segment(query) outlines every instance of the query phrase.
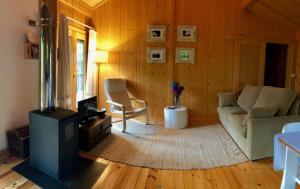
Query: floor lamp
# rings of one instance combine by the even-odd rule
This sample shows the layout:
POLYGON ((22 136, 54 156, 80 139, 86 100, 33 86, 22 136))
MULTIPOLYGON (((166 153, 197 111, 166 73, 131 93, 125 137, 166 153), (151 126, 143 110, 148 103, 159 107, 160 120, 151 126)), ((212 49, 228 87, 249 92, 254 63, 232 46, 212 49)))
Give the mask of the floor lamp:
MULTIPOLYGON (((99 98, 100 96, 100 64, 104 64, 108 63, 109 55, 108 51, 101 50, 97 50, 95 53, 95 60, 94 62, 96 63, 98 67, 98 72, 97 77, 98 85, 97 83, 98 88, 97 99, 101 99, 99 98)), ((99 101, 98 102, 99 104, 99 101)))

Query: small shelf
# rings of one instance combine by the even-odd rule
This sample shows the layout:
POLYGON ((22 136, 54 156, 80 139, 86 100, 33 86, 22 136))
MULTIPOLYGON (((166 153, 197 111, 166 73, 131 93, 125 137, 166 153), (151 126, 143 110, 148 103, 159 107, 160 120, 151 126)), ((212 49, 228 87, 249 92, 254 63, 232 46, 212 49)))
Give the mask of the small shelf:
POLYGON ((24 55, 26 59, 39 59, 39 46, 36 44, 31 43, 29 42, 25 42, 25 50, 24 55))

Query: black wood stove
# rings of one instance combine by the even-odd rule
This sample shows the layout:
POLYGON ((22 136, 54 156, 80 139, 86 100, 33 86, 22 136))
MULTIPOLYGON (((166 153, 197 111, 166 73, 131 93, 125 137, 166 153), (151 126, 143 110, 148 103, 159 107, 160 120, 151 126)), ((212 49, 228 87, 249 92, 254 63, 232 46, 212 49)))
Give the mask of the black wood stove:
POLYGON ((58 108, 52 111, 43 111, 37 110, 29 113, 30 125, 30 164, 34 167, 46 174, 56 179, 60 180, 72 170, 72 166, 76 163, 78 155, 78 118, 77 113, 66 109, 58 108))

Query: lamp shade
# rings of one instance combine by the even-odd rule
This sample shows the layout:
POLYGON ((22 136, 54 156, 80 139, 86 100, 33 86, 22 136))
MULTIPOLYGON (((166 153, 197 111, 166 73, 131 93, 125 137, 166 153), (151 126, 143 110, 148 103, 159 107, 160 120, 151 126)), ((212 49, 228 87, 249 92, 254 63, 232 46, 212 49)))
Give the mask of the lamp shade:
POLYGON ((100 50, 102 51, 96 51, 95 54, 95 63, 108 63, 108 51, 104 51, 100 50))

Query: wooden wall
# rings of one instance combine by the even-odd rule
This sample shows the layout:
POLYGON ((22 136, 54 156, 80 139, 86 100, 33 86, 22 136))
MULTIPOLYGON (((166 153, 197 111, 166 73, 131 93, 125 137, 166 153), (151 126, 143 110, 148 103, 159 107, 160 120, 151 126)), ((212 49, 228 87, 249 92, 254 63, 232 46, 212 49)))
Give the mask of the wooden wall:
MULTIPOLYGON (((79 0, 60 0, 58 3, 58 15, 63 14, 85 24, 89 25, 91 24, 91 20, 92 12, 91 8, 83 2, 79 0)), ((88 29, 74 22, 70 21, 70 25, 73 26, 82 30, 85 30, 88 29)))
POLYGON ((110 63, 100 66, 100 93, 101 106, 104 106, 105 98, 103 90, 103 80, 108 77, 122 77, 127 79, 132 96, 147 100, 150 108, 150 118, 152 122, 161 123, 163 119, 163 107, 171 104, 172 96, 170 87, 171 81, 176 80, 183 84, 186 88, 182 97, 182 104, 188 107, 190 123, 206 124, 216 120, 217 92, 232 91, 234 87, 234 38, 246 38, 250 40, 266 39, 290 41, 294 39, 294 33, 278 24, 265 19, 247 11, 241 11, 241 5, 239 0, 153 0, 109 0, 92 12, 92 21, 98 31, 98 39, 97 44, 99 49, 105 49, 110 51, 110 63), (196 25, 198 29, 198 39, 196 43, 188 43, 176 42, 176 25, 196 25), (192 65, 174 64, 174 52, 176 47, 196 47, 196 63, 192 65), (167 41, 163 43, 146 43, 146 32, 147 26, 152 24, 167 25, 167 41), (166 64, 146 64, 146 47, 167 47, 168 59, 166 64))

